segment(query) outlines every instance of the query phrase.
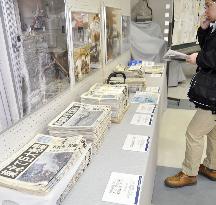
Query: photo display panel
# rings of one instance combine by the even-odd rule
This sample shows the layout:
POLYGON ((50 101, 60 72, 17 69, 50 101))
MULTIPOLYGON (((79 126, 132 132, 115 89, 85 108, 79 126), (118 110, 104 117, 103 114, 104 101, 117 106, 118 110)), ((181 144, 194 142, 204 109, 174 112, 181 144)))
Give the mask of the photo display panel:
POLYGON ((106 7, 106 27, 105 25, 106 31, 106 63, 108 63, 113 60, 121 54, 121 22, 120 11, 121 10, 110 7, 106 7))
POLYGON ((95 13, 76 12, 72 12, 72 29, 73 47, 74 69, 75 81, 79 81, 83 79, 89 74, 96 69, 101 67, 101 61, 100 63, 101 54, 100 50, 101 40, 101 22, 100 15, 95 13))
POLYGON ((132 17, 128 16, 122 16, 122 47, 121 49, 122 53, 129 50, 130 48, 130 25, 131 21, 130 18, 132 17))

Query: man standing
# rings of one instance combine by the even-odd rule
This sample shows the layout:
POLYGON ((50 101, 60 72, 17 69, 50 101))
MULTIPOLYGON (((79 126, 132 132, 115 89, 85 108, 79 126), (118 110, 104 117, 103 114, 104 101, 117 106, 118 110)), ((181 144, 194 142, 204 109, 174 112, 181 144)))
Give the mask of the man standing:
MULTIPOLYGON (((186 146, 185 159, 183 163, 182 171, 175 176, 169 177, 165 180, 165 185, 174 188, 188 186, 193 185, 197 183, 197 177, 198 173, 205 176, 211 180, 216 181, 216 118, 216 114, 213 115, 211 111, 198 108, 197 112, 191 121, 187 129, 186 134, 186 146), (207 135, 207 149, 206 154, 207 156, 202 165, 200 165, 204 147, 204 136, 207 135)), ((188 56, 187 62, 191 64, 197 64, 199 70, 210 71, 216 71, 216 32, 215 28, 216 14, 216 0, 205 0, 205 14, 201 18, 200 27, 197 34, 201 50, 199 53, 194 53, 188 56)))

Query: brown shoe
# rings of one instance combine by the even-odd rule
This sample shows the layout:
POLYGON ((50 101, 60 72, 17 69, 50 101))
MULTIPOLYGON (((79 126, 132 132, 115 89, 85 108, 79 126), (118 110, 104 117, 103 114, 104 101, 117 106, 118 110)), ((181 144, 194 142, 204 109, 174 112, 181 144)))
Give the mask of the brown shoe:
POLYGON ((203 175, 204 176, 213 181, 216 181, 216 170, 212 170, 208 168, 202 164, 201 164, 199 168, 199 174, 203 175))
POLYGON ((197 183, 197 179, 196 176, 189 176, 183 173, 184 172, 179 172, 177 175, 166 178, 165 182, 164 180, 165 185, 171 188, 177 188, 187 186, 195 185, 197 183))

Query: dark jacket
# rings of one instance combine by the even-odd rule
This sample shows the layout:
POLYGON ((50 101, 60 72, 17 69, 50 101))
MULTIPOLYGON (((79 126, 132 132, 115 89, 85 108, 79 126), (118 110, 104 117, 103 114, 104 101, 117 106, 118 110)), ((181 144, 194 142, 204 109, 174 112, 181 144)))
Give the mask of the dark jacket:
POLYGON ((199 43, 201 48, 201 50, 198 54, 196 62, 199 68, 200 68, 203 70, 209 71, 213 69, 214 70, 216 71, 216 30, 213 30, 215 31, 211 33, 212 28, 210 26, 208 29, 204 30, 200 27, 198 30, 197 34, 199 43))
POLYGON ((211 27, 210 27, 205 30, 204 30, 200 27, 198 30, 197 34, 199 43, 201 48, 201 50, 198 54, 196 61, 198 67, 197 71, 201 71, 200 70, 208 72, 209 71, 215 71, 215 72, 211 73, 205 73, 206 78, 205 76, 204 78, 203 72, 198 72, 192 80, 191 82, 191 86, 188 93, 188 96, 191 102, 193 102, 197 108, 200 108, 206 110, 211 110, 213 114, 216 114, 216 109, 215 105, 216 101, 216 91, 215 86, 216 88, 215 79, 216 67, 216 29, 215 31, 211 33, 212 29, 211 27))

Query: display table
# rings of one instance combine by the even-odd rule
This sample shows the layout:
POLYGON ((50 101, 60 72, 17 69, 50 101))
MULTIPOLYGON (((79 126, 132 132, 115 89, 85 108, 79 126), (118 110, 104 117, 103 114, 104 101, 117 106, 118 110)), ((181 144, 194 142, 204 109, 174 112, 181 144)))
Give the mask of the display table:
POLYGON ((113 203, 103 202, 102 199, 103 195, 112 172, 117 172, 135 175, 143 175, 143 182, 141 190, 140 205, 150 205, 151 203, 157 160, 157 147, 158 141, 160 120, 162 112, 166 109, 167 101, 166 70, 162 76, 153 78, 148 75, 147 78, 147 86, 159 86, 161 89, 160 93, 161 93, 159 105, 155 112, 153 122, 151 126, 143 126, 131 125, 130 123, 138 106, 135 104, 131 104, 121 123, 119 124, 113 124, 105 137, 104 141, 97 155, 93 158, 92 162, 75 186, 69 194, 63 204, 64 205, 107 205, 113 203), (123 145, 128 134, 133 134, 150 136, 151 138, 149 150, 147 153, 139 152, 134 152, 122 150, 123 145))

